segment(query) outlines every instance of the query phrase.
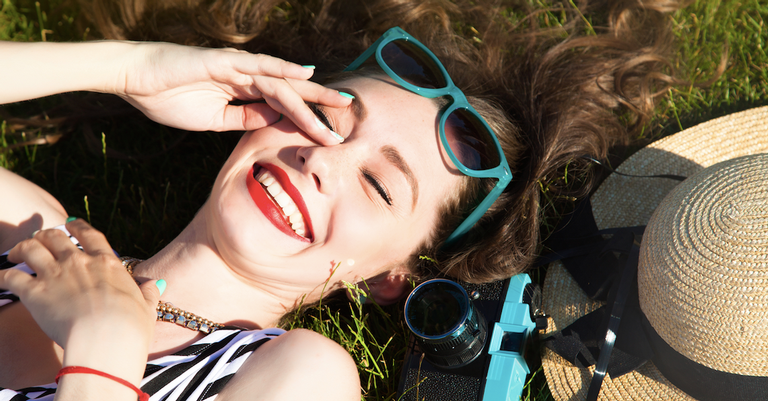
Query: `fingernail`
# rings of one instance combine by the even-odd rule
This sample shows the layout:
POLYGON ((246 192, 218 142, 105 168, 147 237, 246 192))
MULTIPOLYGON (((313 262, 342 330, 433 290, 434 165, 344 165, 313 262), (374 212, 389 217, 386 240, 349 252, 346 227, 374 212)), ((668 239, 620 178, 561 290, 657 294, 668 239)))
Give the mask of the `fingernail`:
POLYGON ((332 130, 331 130, 322 122, 317 118, 316 119, 316 123, 320 129, 328 130, 339 142, 339 143, 343 143, 344 141, 344 137, 343 137, 337 133, 332 130))
POLYGON ((278 120, 274 123, 276 123, 280 122, 283 118, 283 114, 280 114, 278 120))
POLYGON ((73 221, 77 219, 77 217, 71 216, 70 216, 66 219, 66 223, 72 222, 73 221))
POLYGON ((302 65, 303 68, 311 69, 315 69, 317 67, 314 65, 302 65))
POLYGON ((41 231, 40 230, 36 230, 31 234, 30 238, 34 238, 37 233, 41 231))
POLYGON ((162 295, 166 289, 167 285, 166 281, 162 279, 158 280, 155 283, 159 291, 160 295, 162 295))
POLYGON ((328 129, 328 127, 320 120, 316 116, 316 122, 317 126, 321 129, 328 129))
POLYGON ((345 92, 339 91, 338 92, 340 95, 349 99, 355 99, 355 96, 351 94, 345 92))
POLYGON ((337 133, 331 130, 328 131, 340 142, 338 143, 343 143, 344 141, 344 137, 343 137, 337 133))

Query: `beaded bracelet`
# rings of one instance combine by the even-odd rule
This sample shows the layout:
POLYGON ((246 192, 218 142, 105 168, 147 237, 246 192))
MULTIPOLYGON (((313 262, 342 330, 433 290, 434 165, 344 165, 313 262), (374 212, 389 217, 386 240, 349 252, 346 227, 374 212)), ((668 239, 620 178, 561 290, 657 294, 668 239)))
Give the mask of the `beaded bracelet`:
POLYGON ((138 394, 139 398, 139 401, 149 401, 149 394, 143 392, 137 387, 131 383, 125 380, 97 370, 80 366, 69 366, 67 367, 63 367, 58 373, 55 378, 55 383, 58 384, 60 377, 61 377, 67 374, 79 373, 88 374, 92 374, 107 378, 128 387, 138 394))

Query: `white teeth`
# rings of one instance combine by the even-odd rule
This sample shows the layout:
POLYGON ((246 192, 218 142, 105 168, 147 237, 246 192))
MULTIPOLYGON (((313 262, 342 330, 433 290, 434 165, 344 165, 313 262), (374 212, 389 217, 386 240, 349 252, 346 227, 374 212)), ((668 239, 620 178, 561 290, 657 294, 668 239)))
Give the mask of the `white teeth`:
POLYGON ((281 207, 281 208, 293 203, 292 199, 285 192, 281 192, 281 193, 274 197, 276 201, 281 207))
POLYGON ((281 186, 276 182, 266 187, 268 192, 274 197, 275 197, 282 193, 283 191, 281 186))
POLYGON ((289 216, 289 220, 293 226, 293 224, 303 223, 303 217, 300 213, 296 213, 289 216))
POLYGON ((303 216, 290 196, 284 192, 281 186, 270 172, 262 168, 256 176, 256 180, 262 184, 280 207, 287 218, 293 230, 300 236, 304 236, 306 232, 303 216))
POLYGON ((290 216, 299 211, 295 205, 296 204, 291 203, 285 206, 281 206, 282 209, 284 213, 288 216, 290 216))
POLYGON ((258 181, 262 184, 267 187, 275 183, 275 179, 274 178, 267 170, 263 169, 261 169, 256 179, 258 181))

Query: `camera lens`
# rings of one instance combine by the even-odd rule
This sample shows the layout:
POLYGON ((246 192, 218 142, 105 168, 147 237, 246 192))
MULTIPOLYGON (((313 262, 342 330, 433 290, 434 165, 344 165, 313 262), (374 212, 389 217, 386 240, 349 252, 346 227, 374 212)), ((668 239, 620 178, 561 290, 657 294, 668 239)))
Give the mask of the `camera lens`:
POLYGON ((481 352, 485 344, 487 333, 487 322, 470 300, 464 288, 452 281, 443 279, 434 279, 423 283, 414 289, 407 299, 405 306, 405 316, 407 325, 417 337, 425 356, 433 365, 443 368, 457 368, 472 362, 481 352))

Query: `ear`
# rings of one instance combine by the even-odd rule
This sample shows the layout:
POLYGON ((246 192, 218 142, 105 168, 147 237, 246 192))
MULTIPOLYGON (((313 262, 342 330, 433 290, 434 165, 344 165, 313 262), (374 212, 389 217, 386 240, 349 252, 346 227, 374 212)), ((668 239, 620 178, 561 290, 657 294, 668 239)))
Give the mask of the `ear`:
POLYGON ((398 268, 391 271, 383 273, 357 284, 362 288, 367 288, 368 296, 374 300, 378 305, 389 305, 398 301, 407 295, 412 288, 410 280, 410 274, 405 269, 398 268))

